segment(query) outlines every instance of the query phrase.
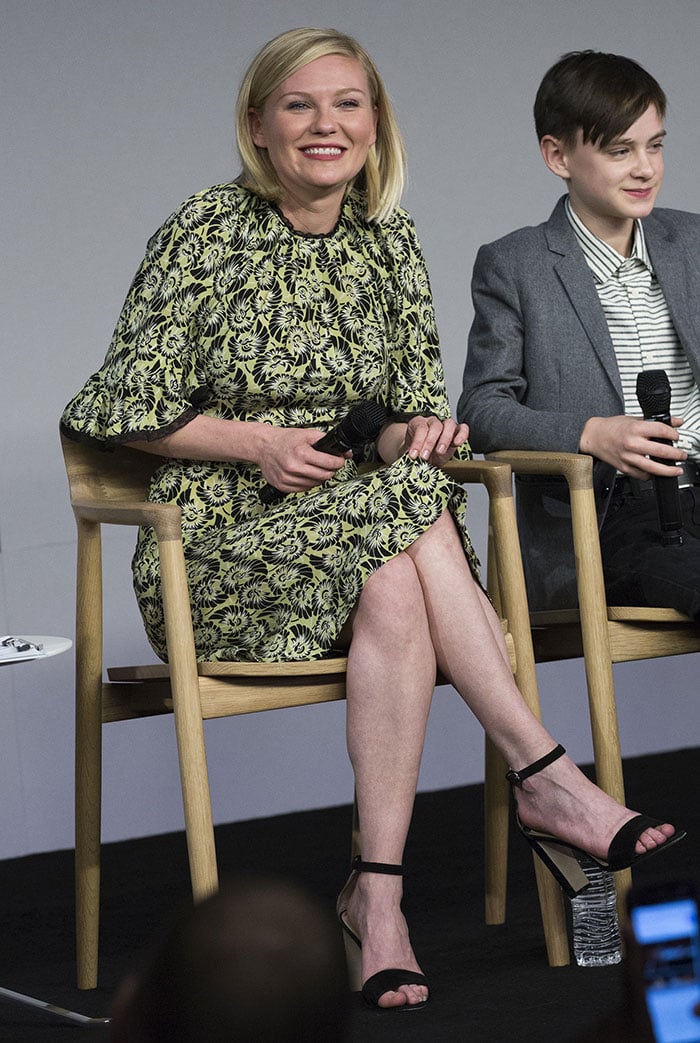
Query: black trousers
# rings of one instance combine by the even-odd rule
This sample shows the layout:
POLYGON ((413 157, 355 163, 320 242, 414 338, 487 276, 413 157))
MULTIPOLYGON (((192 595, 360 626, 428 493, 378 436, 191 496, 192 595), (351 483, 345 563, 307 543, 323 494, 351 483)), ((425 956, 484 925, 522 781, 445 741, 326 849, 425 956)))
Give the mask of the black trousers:
POLYGON ((608 603, 622 605, 646 605, 676 608, 691 617, 700 620, 700 486, 690 486, 679 491, 683 523, 683 545, 664 546, 661 542, 655 493, 653 489, 634 492, 634 483, 619 479, 615 484, 610 505, 601 532, 601 550, 608 603))

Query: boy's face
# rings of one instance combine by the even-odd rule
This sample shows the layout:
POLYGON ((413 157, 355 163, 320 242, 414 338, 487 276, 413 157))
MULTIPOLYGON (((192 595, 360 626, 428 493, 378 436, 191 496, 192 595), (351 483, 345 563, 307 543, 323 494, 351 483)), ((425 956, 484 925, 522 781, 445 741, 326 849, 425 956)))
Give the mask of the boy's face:
POLYGON ((648 215, 653 208, 663 177, 664 168, 662 147, 665 132, 662 121, 655 107, 651 106, 620 137, 602 148, 589 142, 582 144, 580 129, 576 144, 572 147, 563 145, 554 138, 543 138, 542 149, 545 160, 553 171, 566 180, 572 206, 576 214, 591 231, 620 250, 620 242, 631 240, 634 220, 648 215))

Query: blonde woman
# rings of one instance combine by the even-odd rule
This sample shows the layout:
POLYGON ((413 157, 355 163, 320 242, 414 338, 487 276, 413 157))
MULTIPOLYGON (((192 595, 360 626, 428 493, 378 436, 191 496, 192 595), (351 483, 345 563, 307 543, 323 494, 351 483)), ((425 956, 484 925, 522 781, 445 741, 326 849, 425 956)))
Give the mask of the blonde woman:
MULTIPOLYGON (((72 401, 62 417, 66 434, 108 445, 123 442, 168 458, 153 479, 152 499, 180 503, 199 657, 203 658, 269 660, 319 657, 348 644, 347 731, 362 830, 362 859, 356 863, 337 905, 358 987, 371 1006, 420 1011, 430 995, 401 911, 403 854, 437 668, 450 680, 509 762, 519 769, 519 817, 531 843, 576 845, 605 860, 614 836, 633 819, 612 853, 616 869, 677 838, 673 826, 637 817, 589 783, 529 712, 513 683, 496 617, 478 581, 477 564, 464 523, 465 494, 440 468, 455 454, 468 453, 468 428, 450 417, 427 273, 413 222, 398 206, 404 179, 404 150, 387 93, 372 60, 354 39, 334 30, 296 28, 268 42, 252 62, 239 93, 237 127, 243 170, 236 182, 208 189, 181 205, 154 236, 132 286, 105 362, 72 401), (364 447, 337 457, 314 447, 321 435, 363 402, 376 399, 387 408, 386 422, 364 447), (357 458, 362 453, 383 465, 369 474, 358 475, 357 458)), ((143 531, 134 558, 135 589, 154 650, 165 653, 156 550, 151 533, 143 531)))

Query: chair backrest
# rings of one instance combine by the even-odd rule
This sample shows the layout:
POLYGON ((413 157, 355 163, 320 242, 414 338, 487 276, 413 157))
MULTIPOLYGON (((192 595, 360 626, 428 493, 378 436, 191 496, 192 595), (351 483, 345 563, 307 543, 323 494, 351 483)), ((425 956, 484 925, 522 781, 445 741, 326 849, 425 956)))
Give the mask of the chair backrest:
POLYGON ((74 441, 62 433, 61 441, 72 502, 89 501, 141 501, 145 499, 152 474, 163 461, 161 456, 133 449, 122 445, 105 450, 84 442, 74 441))

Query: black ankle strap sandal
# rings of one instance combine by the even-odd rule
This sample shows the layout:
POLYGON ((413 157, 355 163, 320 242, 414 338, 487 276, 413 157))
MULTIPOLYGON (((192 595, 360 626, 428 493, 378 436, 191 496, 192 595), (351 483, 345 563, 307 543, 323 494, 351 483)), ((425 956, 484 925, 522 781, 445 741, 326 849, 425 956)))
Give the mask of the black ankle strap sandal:
MULTIPOLYGON (((547 866, 567 895, 572 898, 583 891, 590 883, 580 864, 581 857, 590 859, 605 871, 612 872, 626 869, 655 854, 662 853, 686 836, 685 831, 678 831, 658 847, 637 855, 635 848, 638 839, 646 829, 659 827, 663 822, 645 815, 638 815, 626 822, 613 837, 608 849, 607 859, 600 859, 553 835, 524 826, 517 814, 517 799, 516 801, 516 820, 519 830, 536 853, 547 866)), ((509 769, 506 776, 513 790, 522 787, 523 782, 560 758, 565 752, 563 746, 557 745, 552 751, 530 765, 520 770, 509 769)))
POLYGON ((401 876, 405 875, 405 869, 403 865, 369 862, 363 861, 359 854, 352 859, 351 868, 354 872, 363 873, 373 873, 385 875, 397 875, 401 876))
POLYGON ((381 1013, 405 1013, 423 1010, 428 1000, 415 1004, 405 1003, 399 1006, 385 1008, 379 1006, 379 1000, 386 992, 399 990, 401 986, 414 984, 428 986, 428 981, 422 973, 396 968, 389 968, 382 970, 371 976, 363 984, 361 961, 361 940, 348 919, 347 905, 356 885, 360 873, 372 873, 396 876, 402 876, 406 873, 403 865, 372 862, 364 862, 359 854, 352 860, 350 877, 340 894, 337 903, 337 915, 342 927, 352 991, 360 991, 366 1004, 381 1013))
POLYGON ((536 774, 557 760, 566 753, 565 749, 560 743, 552 751, 531 764, 525 768, 518 771, 510 768, 506 774, 506 778, 512 786, 521 788, 524 781, 528 778, 536 774))

